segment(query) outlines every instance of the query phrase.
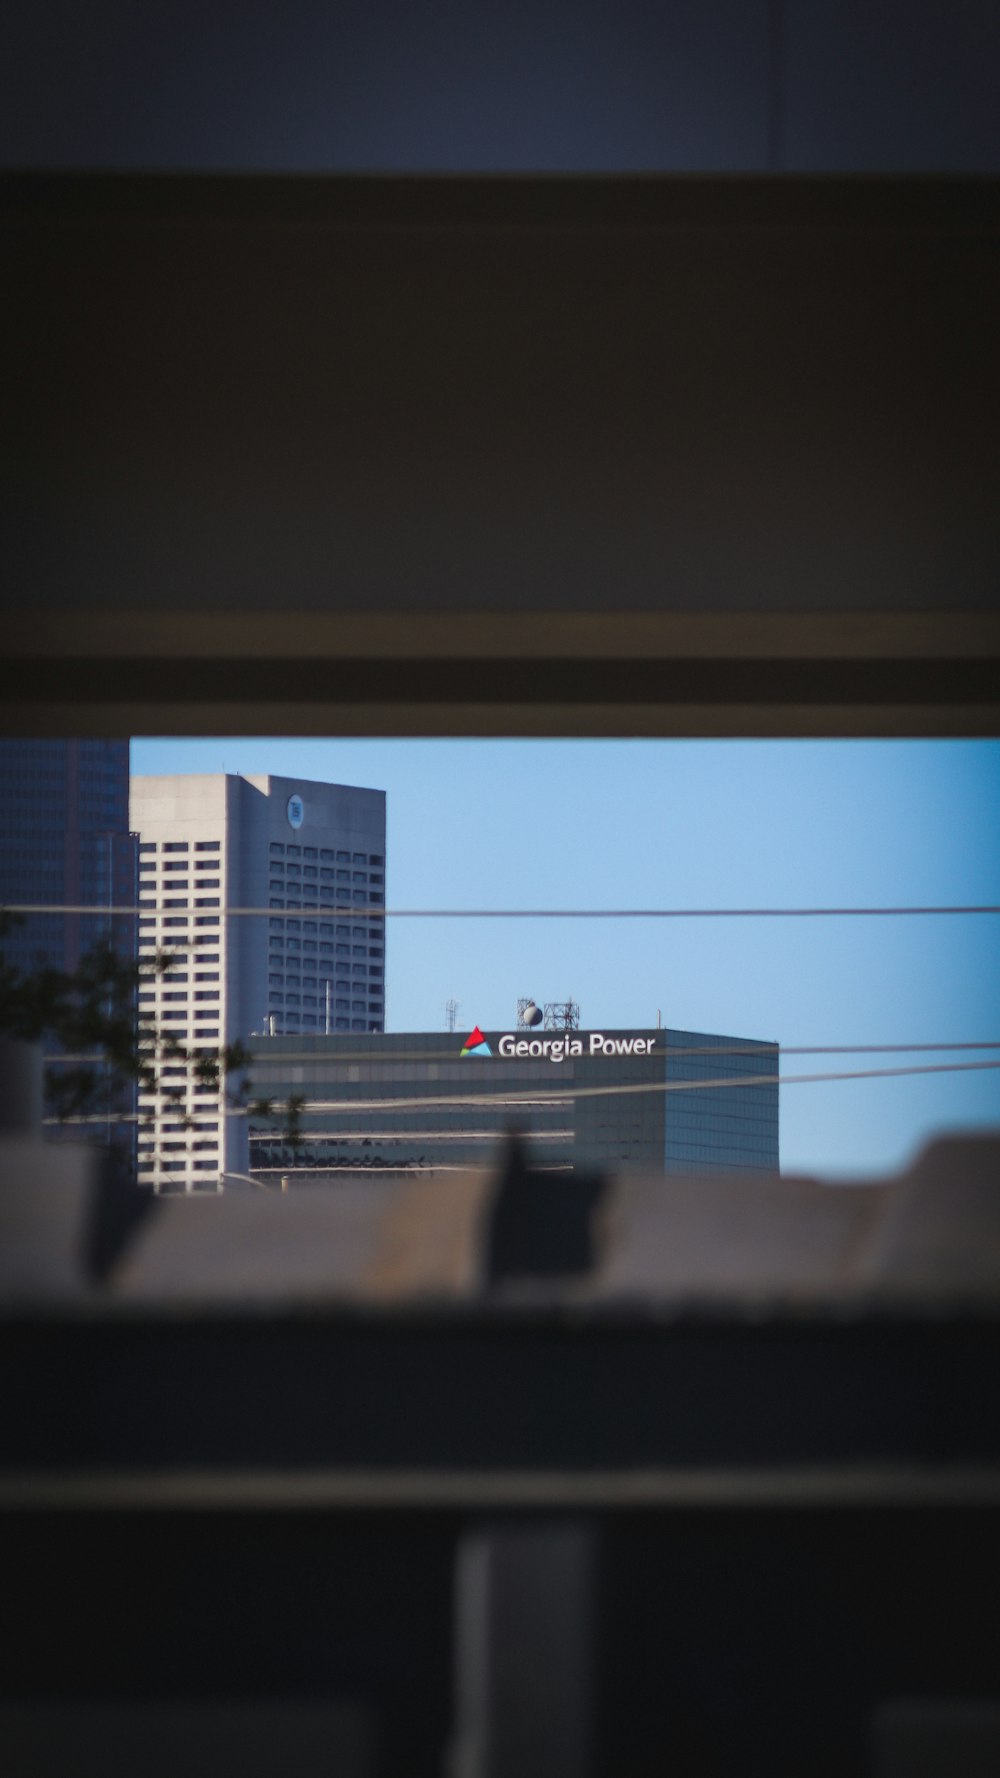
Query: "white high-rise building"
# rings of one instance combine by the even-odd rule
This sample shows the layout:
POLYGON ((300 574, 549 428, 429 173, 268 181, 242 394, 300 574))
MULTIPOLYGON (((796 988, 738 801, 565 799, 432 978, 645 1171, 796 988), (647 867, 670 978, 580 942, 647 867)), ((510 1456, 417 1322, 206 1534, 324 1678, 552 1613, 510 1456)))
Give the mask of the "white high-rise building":
MULTIPOLYGON (((278 777, 217 774, 132 778, 130 824, 139 834, 139 955, 177 948, 176 966, 141 990, 142 1009, 189 1048, 211 1050, 265 1033, 381 1032, 385 1021, 385 792, 278 777)), ((165 1061, 158 1095, 140 1095, 140 1111, 152 1116, 139 1130, 139 1180, 159 1191, 211 1188, 226 1172, 247 1173, 246 1118, 226 1115, 226 1092, 208 1090, 189 1063, 165 1061)))

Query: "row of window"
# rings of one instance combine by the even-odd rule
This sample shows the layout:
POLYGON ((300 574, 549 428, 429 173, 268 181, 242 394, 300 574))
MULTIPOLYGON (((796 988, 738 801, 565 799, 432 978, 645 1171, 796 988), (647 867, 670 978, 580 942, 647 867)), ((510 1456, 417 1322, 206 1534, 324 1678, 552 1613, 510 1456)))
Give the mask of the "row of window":
POLYGON ((269 896, 268 905, 270 909, 301 909, 332 910, 347 906, 348 898, 353 905, 364 905, 369 903, 376 906, 384 906, 384 895, 382 891, 349 890, 345 888, 342 892, 326 891, 320 892, 320 899, 315 901, 269 896), (322 899, 323 895, 331 896, 331 899, 322 899))
MULTIPOLYGON (((356 1017, 349 1019, 341 1014, 332 1021, 335 1032, 378 1033, 381 1029, 381 1010, 372 1007, 368 1017, 356 1017)), ((306 1031, 318 1031, 320 1024, 326 1022, 317 1019, 316 1015, 304 1014, 290 1023, 297 1027, 301 1025, 306 1031)), ((279 1028, 274 1035, 297 1035, 297 1029, 289 1029, 283 1032, 279 1028)), ((363 1007, 363 1003, 357 1003, 359 1009, 363 1007)))
MULTIPOLYGON (((335 933, 337 939, 369 940, 375 938, 380 944, 384 942, 382 930, 372 932, 367 925, 351 926, 344 924, 333 925, 324 921, 317 926, 311 925, 307 930, 318 931, 321 935, 335 933)), ((308 951, 316 950, 316 939, 308 938, 303 941, 296 937, 285 938, 278 934, 272 934, 269 938, 270 947, 276 951, 283 947, 291 952, 301 949, 308 951)), ((287 928, 300 930, 302 924, 298 921, 288 920, 287 928)), ((329 953, 331 948, 329 943, 319 943, 321 953, 329 953)), ((368 953, 372 955, 383 955, 382 949, 368 953)), ((270 921, 270 925, 284 925, 287 923, 270 921)), ((343 954, 338 944, 337 954, 343 954)))
MULTIPOLYGON (((155 853, 158 848, 165 854, 176 853, 187 853, 192 849, 192 843, 186 840, 180 841, 175 840, 160 843, 153 841, 140 841, 139 850, 142 854, 155 853)), ((195 853, 219 852, 222 844, 218 839, 197 841, 193 842, 193 849, 195 853)))
MULTIPOLYGON (((269 1006, 274 1007, 286 1006, 290 1008, 302 1006, 315 1008, 318 1003, 316 997, 307 995, 273 993, 269 994, 269 1006)), ((334 1011, 348 1011, 363 1012, 367 1009, 373 1014, 381 1014, 383 1007, 380 1000, 368 1003, 363 999, 335 998, 334 1003, 334 1011)), ((345 988, 349 989, 349 984, 344 984, 345 988)))
MULTIPOLYGON (((139 908, 154 908, 159 905, 165 908, 188 908, 190 904, 187 898, 169 896, 158 902, 156 897, 140 895, 139 902, 139 908)), ((220 908, 220 897, 197 896, 194 902, 195 908, 220 908)), ((169 887, 179 889, 186 886, 181 884, 176 884, 169 887)))
POLYGON ((269 850, 272 859, 289 858, 301 858, 329 863, 364 865, 370 865, 376 868, 384 867, 384 855, 350 851, 341 849, 320 848, 289 843, 271 842, 269 850))
POLYGON ((275 971, 266 979, 270 989, 310 989, 314 992, 325 990, 327 981, 335 981, 339 991, 348 987, 342 976, 354 976, 354 994, 358 994, 358 976, 369 976, 373 994, 382 994, 383 972, 378 964, 369 964, 365 970, 365 964, 338 964, 339 976, 286 976, 275 971))
MULTIPOLYGON (((160 894, 180 894, 181 889, 190 889, 190 877, 165 877, 160 887, 160 894)), ((195 889, 221 889, 222 885, 221 878, 217 877, 195 877, 194 884, 195 889)), ((146 882, 146 878, 142 878, 141 889, 155 889, 157 885, 146 882)))
MULTIPOLYGON (((158 1164, 159 1172, 182 1172, 187 1170, 189 1164, 183 1160, 161 1160, 158 1164)), ((190 1163, 192 1171, 211 1172, 218 1172, 218 1160, 200 1161, 196 1160, 190 1163)), ((149 1160, 139 1161, 138 1169, 140 1176, 153 1173, 156 1169, 154 1162, 149 1160)))
MULTIPOLYGON (((282 880, 296 878, 324 881, 348 881, 353 880, 360 883, 385 880, 383 871, 372 868, 350 867, 349 862, 337 867, 285 861, 281 859, 271 859, 270 864, 271 873, 282 880)), ((183 868, 179 865, 172 868, 183 868)), ((164 869, 173 867, 166 865, 164 869)))
MULTIPOLYGON (((271 916, 268 923, 271 934, 306 931, 328 936, 334 932, 334 925, 327 921, 303 920, 299 917, 277 918, 271 916)), ((371 915, 365 925, 352 928, 356 937, 369 937, 379 942, 384 942, 384 917, 380 915, 371 915)), ((347 933, 349 929, 339 924, 336 928, 337 937, 347 933)), ((270 941, 273 945, 283 943, 280 937, 272 936, 270 941)))
MULTIPOLYGON (((154 927, 158 919, 162 926, 172 928, 187 927, 190 923, 188 915, 166 914, 157 915, 141 914, 138 922, 140 929, 154 927)), ((194 925, 199 928, 210 927, 219 927, 221 917, 217 915, 197 915, 194 920, 194 925)))
MULTIPOLYGON (((187 989, 172 989, 160 995, 160 1005, 167 1006, 172 1000, 175 1006, 182 1002, 185 1007, 191 998, 200 1001, 219 1001, 219 989, 196 989, 192 995, 187 989)), ((144 989, 139 997, 139 1006, 154 1006, 158 995, 148 989, 144 989)))

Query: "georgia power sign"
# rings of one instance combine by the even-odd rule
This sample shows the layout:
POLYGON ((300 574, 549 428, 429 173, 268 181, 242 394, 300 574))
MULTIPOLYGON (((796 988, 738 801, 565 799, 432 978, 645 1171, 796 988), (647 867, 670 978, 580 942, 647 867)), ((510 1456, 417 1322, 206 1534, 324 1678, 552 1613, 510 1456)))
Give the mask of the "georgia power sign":
MULTIPOLYGON (((648 1056, 655 1051, 656 1037, 609 1035, 593 1031, 584 1038, 568 1033, 554 1037, 526 1038, 509 1032, 501 1036, 497 1044, 497 1055, 502 1058, 545 1059, 555 1063, 574 1057, 591 1056, 648 1056)), ((461 1050, 462 1057, 492 1057, 493 1053, 477 1025, 461 1050)))

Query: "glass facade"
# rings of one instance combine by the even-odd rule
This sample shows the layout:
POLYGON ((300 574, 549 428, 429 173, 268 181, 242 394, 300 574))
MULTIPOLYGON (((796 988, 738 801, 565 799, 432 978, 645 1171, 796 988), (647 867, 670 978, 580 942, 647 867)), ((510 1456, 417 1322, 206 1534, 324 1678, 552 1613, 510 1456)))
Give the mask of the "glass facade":
MULTIPOLYGON (((250 1118, 250 1170, 262 1176, 295 1171, 322 1177, 345 1171, 393 1172, 492 1165, 497 1142, 514 1127, 526 1138, 532 1167, 566 1171, 575 1167, 616 1171, 625 1165, 678 1172, 725 1168, 774 1172, 778 1170, 778 1046, 711 1034, 655 1030, 598 1034, 602 1046, 594 1051, 591 1032, 569 1033, 580 1051, 555 1062, 543 1054, 501 1055, 501 1033, 485 1033, 492 1055, 461 1057, 462 1036, 437 1033, 279 1037, 255 1042, 251 1070, 254 1097, 274 1102, 272 1116, 250 1118), (284 1106, 292 1095, 303 1100, 297 1145, 288 1144, 284 1106)), ((542 1034, 517 1032, 516 1039, 538 1043, 542 1034)))
MULTIPOLYGON (((110 909, 136 907, 138 880, 138 838, 129 831, 129 741, 7 739, 0 741, 0 905, 32 904, 72 910, 26 914, 16 920, 2 942, 5 961, 23 974, 43 968, 75 972, 83 955, 95 944, 108 939, 122 957, 132 961, 136 957, 137 921, 132 914, 112 914, 110 909)), ((134 1126, 124 1118, 115 1135, 116 1145, 134 1153, 134 1126)), ((127 1088, 117 1107, 123 1115, 134 1109, 134 1094, 127 1088)), ((79 1140, 80 1130, 67 1127, 67 1133, 79 1140)))
MULTIPOLYGON (((0 904, 39 904, 101 908, 135 906, 137 858, 135 837, 129 833, 129 741, 6 739, 0 742, 0 904)), ((24 970, 45 966, 74 971, 88 946, 109 935, 116 948, 129 957, 135 954, 134 918, 55 913, 31 915, 12 928, 4 947, 9 962, 24 970)))

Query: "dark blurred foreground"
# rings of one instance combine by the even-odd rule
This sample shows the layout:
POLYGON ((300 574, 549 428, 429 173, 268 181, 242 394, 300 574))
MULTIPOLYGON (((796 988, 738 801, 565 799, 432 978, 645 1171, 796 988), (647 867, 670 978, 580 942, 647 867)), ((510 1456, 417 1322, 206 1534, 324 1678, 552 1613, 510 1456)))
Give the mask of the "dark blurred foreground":
POLYGON ((1000 1577, 1000 1138, 936 1143, 899 1179, 838 1190, 809 1180, 622 1177, 552 1187, 512 1146, 492 1177, 445 1175, 378 1187, 348 1178, 327 1189, 168 1200, 137 1218, 93 1151, 43 1147, 29 1134, 7 1136, 0 1149, 0 1341, 4 1418, 0 1480, 5 1658, 0 1673, 0 1770, 26 1778, 98 1774, 482 1778, 694 1774, 967 1775, 1000 1770, 1000 1671, 994 1615, 1000 1577))

